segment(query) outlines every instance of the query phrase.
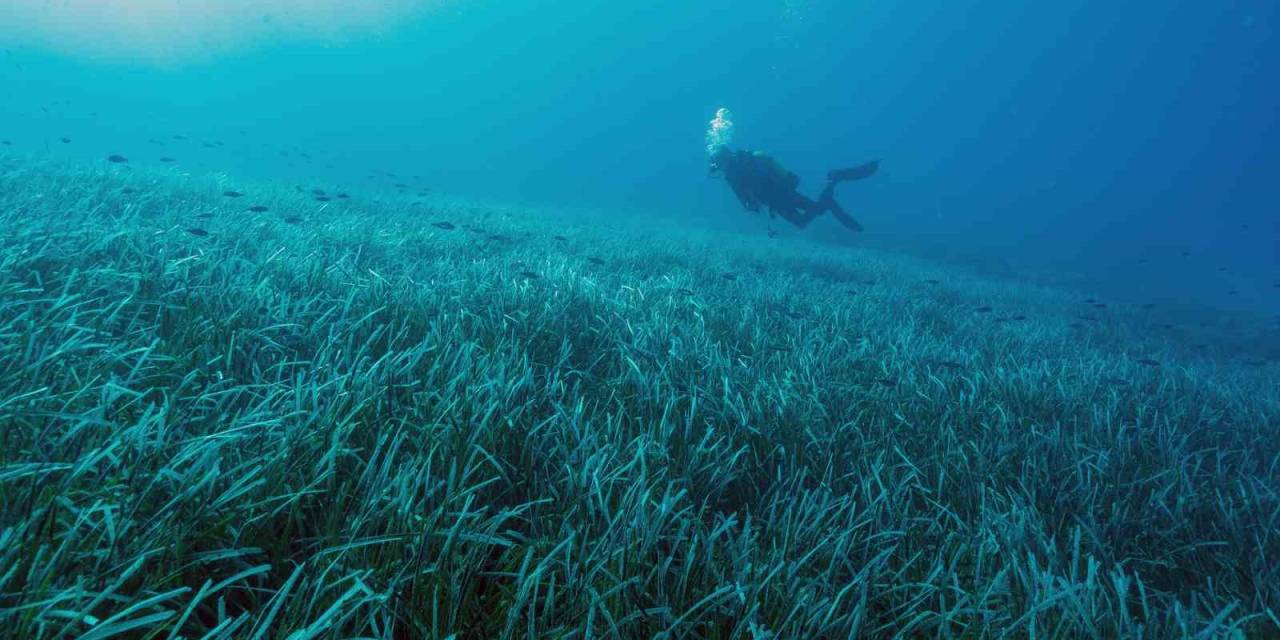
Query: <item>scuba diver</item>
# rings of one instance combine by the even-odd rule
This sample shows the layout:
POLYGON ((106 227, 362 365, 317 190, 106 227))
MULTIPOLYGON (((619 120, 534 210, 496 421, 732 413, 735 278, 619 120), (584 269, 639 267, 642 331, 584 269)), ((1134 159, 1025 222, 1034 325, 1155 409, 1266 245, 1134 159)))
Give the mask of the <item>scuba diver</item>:
POLYGON ((824 212, 829 211, 840 223, 858 233, 864 228, 834 200, 834 187, 841 182, 857 180, 871 176, 878 170, 878 160, 851 168, 829 171, 826 185, 816 201, 798 192, 799 176, 783 167, 771 157, 759 151, 732 150, 720 146, 711 157, 711 174, 722 173, 743 207, 751 212, 759 212, 762 205, 768 208, 771 216, 780 216, 798 228, 803 228, 824 212))
POLYGON ((780 216, 798 228, 803 228, 824 212, 829 211, 842 224, 854 231, 863 231, 862 226, 844 211, 834 198, 834 188, 840 182, 857 180, 872 176, 878 169, 879 161, 873 161, 856 167, 829 171, 827 184, 816 201, 798 192, 799 176, 783 167, 771 157, 759 151, 730 150, 727 145, 732 141, 734 129, 732 115, 727 108, 720 108, 711 122, 706 135, 711 174, 722 173, 743 207, 752 212, 759 212, 762 205, 769 208, 771 217, 780 216))

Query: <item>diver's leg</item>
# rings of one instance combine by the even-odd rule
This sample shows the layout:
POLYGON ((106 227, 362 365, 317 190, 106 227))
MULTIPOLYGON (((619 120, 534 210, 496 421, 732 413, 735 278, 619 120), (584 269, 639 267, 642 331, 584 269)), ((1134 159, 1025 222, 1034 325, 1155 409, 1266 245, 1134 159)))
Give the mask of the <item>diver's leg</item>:
POLYGON ((814 201, 797 192, 793 192, 793 197, 789 199, 789 211, 785 217, 800 229, 804 228, 828 208, 822 201, 814 201))

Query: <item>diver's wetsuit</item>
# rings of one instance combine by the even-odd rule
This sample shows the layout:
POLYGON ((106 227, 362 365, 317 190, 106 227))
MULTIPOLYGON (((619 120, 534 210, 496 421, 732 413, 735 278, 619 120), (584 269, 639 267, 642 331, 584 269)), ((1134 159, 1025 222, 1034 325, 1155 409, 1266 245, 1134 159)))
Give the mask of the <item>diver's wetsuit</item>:
POLYGON ((857 167, 829 172, 827 184, 816 201, 796 191, 800 180, 796 174, 780 166, 773 158, 760 152, 734 151, 722 148, 712 157, 713 169, 722 171, 727 181, 744 208, 758 212, 762 204, 798 228, 803 228, 824 212, 830 211, 837 220, 854 231, 862 231, 862 226, 842 209, 833 196, 835 185, 842 181, 860 179, 872 175, 878 168, 878 160, 857 167))

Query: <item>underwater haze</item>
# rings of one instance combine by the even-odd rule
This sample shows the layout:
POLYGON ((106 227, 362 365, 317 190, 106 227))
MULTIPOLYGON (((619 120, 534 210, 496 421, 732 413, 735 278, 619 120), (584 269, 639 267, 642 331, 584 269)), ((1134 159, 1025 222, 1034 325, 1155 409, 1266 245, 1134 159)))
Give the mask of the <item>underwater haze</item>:
POLYGON ((0 637, 421 638, 1280 637, 1280 76, 1280 6, 1269 0, 1105 2, 814 0, 364 0, 0 0, 0 637))
MULTIPOLYGON (((229 141, 226 150, 180 158, 195 167, 348 179, 377 168, 419 175, 434 187, 485 196, 669 213, 681 224, 747 224, 723 185, 708 179, 700 140, 707 120, 721 106, 737 115, 738 144, 771 152, 816 192, 827 169, 882 157, 884 170, 878 179, 841 191, 876 240, 1087 276, 1119 295, 1193 301, 1217 307, 1280 313, 1276 171, 1280 168, 1280 59, 1274 3, 1246 0, 1216 3, 1059 3, 1033 7, 1011 1, 946 3, 907 9, 892 3, 800 0, 623 3, 482 1, 336 3, 131 0, 104 2, 5 0, 2 131, 20 147, 47 149, 63 134, 78 140, 63 152, 95 157, 110 149, 144 158, 162 153, 144 141, 167 131, 229 141), (276 155, 280 147, 310 150, 314 162, 276 155)), ((838 232, 823 219, 814 234, 838 232)))

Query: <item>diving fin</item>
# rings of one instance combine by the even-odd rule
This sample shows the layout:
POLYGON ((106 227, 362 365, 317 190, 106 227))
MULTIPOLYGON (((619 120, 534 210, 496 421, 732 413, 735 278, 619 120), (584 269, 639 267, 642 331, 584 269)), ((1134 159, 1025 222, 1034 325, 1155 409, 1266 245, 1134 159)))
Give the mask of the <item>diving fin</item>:
POLYGON ((842 207, 832 202, 829 209, 836 220, 854 232, 862 232, 864 229, 862 225, 844 211, 842 207))
POLYGON ((858 180, 869 177, 877 172, 879 164, 878 159, 855 167, 843 169, 833 170, 828 173, 828 179, 833 182, 858 180))

